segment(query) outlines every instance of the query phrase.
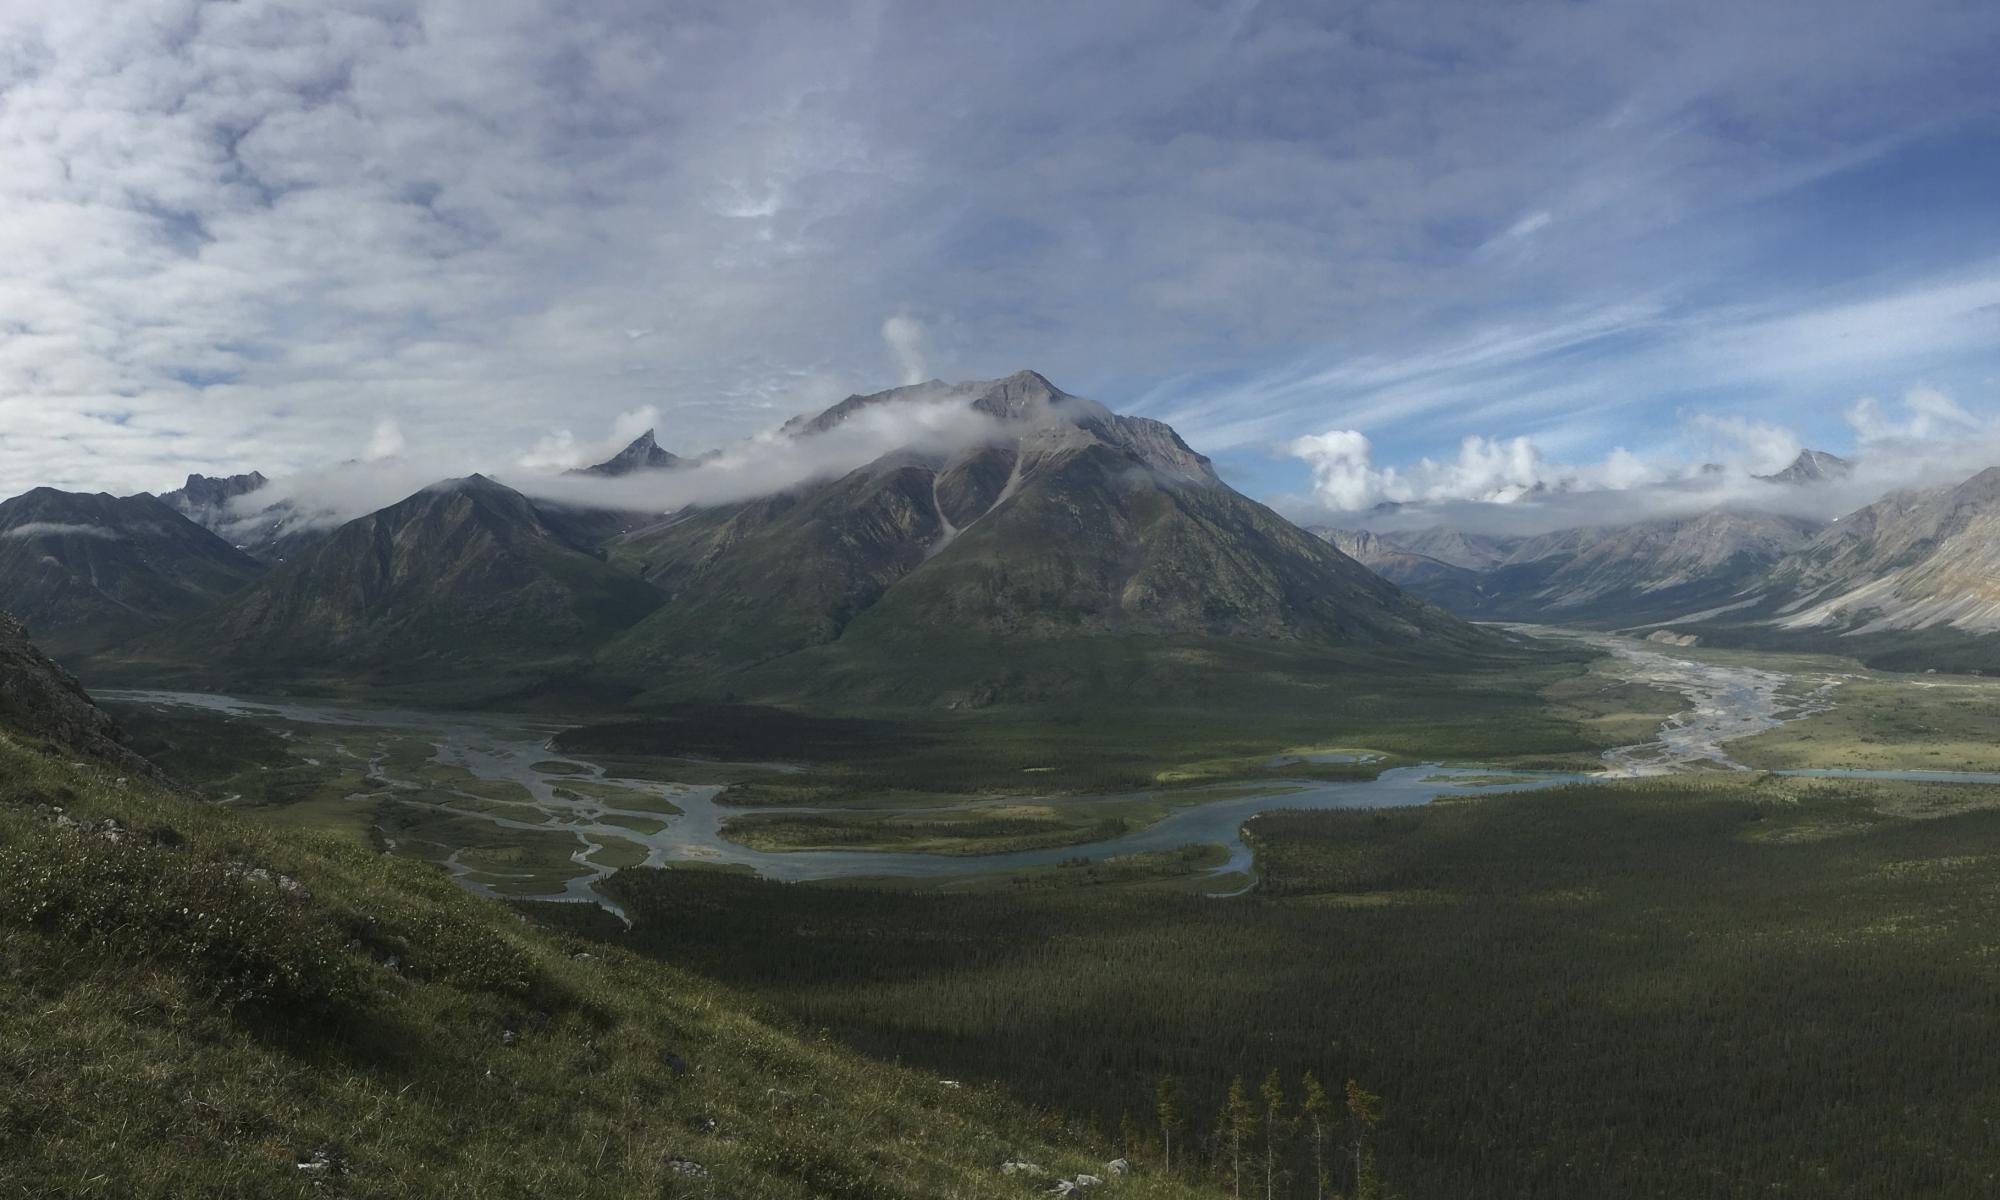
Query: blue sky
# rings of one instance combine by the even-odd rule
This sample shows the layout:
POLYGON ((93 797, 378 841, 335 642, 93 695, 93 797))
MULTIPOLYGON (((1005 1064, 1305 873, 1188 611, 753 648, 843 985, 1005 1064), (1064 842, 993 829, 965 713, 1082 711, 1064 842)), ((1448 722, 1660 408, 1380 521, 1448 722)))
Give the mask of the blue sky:
POLYGON ((370 455, 456 469, 552 469, 589 458, 647 423, 683 452, 747 436, 799 411, 918 375, 973 379, 1028 366, 1114 407, 1169 419, 1242 488, 1299 512, 1386 499, 1504 500, 1528 481, 1629 489, 1709 459, 1756 471, 1801 444, 1929 461, 1927 442, 1949 444, 1953 469, 1989 451, 2000 387, 2000 7, 1955 2, 1392 3, 650 4, 363 0, 328 6, 18 0, 0 20, 0 487, 165 488, 190 470, 296 472, 370 455))

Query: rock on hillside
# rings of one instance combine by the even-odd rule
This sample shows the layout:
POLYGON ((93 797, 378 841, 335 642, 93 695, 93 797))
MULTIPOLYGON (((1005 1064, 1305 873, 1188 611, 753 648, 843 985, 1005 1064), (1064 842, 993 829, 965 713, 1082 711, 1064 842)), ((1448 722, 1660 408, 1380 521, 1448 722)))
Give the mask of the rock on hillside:
POLYGON ((0 725, 52 743, 71 753, 87 756, 136 773, 154 775, 153 767, 124 747, 122 734, 113 720, 95 705, 75 679, 34 647, 21 623, 0 612, 0 725))

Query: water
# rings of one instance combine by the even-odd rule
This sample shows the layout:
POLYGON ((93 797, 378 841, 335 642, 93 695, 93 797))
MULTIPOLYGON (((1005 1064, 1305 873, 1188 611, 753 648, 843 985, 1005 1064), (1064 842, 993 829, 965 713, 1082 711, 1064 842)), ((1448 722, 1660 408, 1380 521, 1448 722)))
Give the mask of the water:
MULTIPOLYGON (((571 858, 583 872, 543 899, 589 902, 619 911, 597 886, 612 870, 590 860, 612 838, 645 848, 644 866, 697 863, 748 868, 768 878, 792 881, 863 877, 936 878, 1008 871, 1194 845, 1222 845, 1229 858, 1215 873, 1248 873, 1253 863, 1241 827, 1259 813, 1282 810, 1367 809, 1417 806, 1444 797, 1514 793, 1591 780, 1699 770, 1749 770, 1726 753, 1725 743, 1825 709, 1839 680, 1829 676, 1801 694, 1794 678, 1778 672, 1694 662, 1650 645, 1608 635, 1567 634, 1617 655, 1633 679, 1682 691, 1692 706, 1664 723, 1652 741, 1607 752, 1605 770, 1595 775, 1513 773, 1496 783, 1491 768, 1454 768, 1434 764, 1385 770, 1376 779, 1348 781, 1281 780, 1247 794, 1240 785, 1173 792, 1184 804, 1145 828, 1093 843, 1010 853, 962 856, 882 851, 759 851, 730 841, 721 834, 725 821, 752 813, 809 811, 720 805, 721 786, 617 777, 601 764, 551 750, 549 741, 561 727, 518 716, 451 714, 245 700, 227 696, 161 691, 109 693, 106 698, 128 704, 186 707, 237 716, 397 732, 429 741, 442 764, 462 768, 481 780, 518 786, 540 819, 531 821, 452 807, 450 788, 396 777, 378 758, 372 766, 397 791, 448 797, 443 804, 409 797, 403 802, 491 822, 503 828, 574 835, 579 845, 571 858), (671 802, 683 811, 677 816, 556 791, 580 778, 671 802), (666 828, 652 835, 605 822, 617 815, 664 822, 666 828)), ((1780 772, 1793 776, 2000 784, 2000 772, 1808 770, 1780 772)), ((1281 756, 1270 764, 1372 761, 1377 755, 1339 752, 1281 756)), ((446 864, 464 885, 487 895, 496 894, 453 855, 446 864)))
MULTIPOLYGON (((722 786, 640 780, 615 775, 597 762, 552 751, 549 740, 561 727, 505 715, 451 714, 251 700, 219 695, 163 691, 106 692, 105 699, 121 704, 194 709, 238 717, 395 732, 429 742, 440 764, 462 768, 481 780, 519 786, 542 819, 533 822, 410 797, 405 803, 490 822, 501 828, 573 834, 580 842, 572 860, 586 870, 549 899, 608 903, 595 885, 612 872, 589 859, 610 838, 644 846, 646 867, 688 862, 747 867, 769 878, 794 881, 847 877, 942 877, 1047 866, 1082 857, 1098 858, 1202 844, 1223 845, 1231 854, 1221 873, 1248 870, 1252 854, 1239 835, 1242 823, 1259 812, 1284 809, 1389 808, 1423 804, 1440 797, 1516 791, 1584 778, 1550 775, 1503 783, 1475 782, 1492 772, 1430 765, 1388 770, 1372 781, 1278 781, 1247 795, 1237 785, 1175 792, 1188 803, 1147 827, 1091 844, 976 856, 877 851, 759 851, 723 837, 724 822, 750 813, 811 811, 730 806, 717 803, 722 786), (666 800, 683 810, 678 817, 557 792, 578 779, 616 786, 666 800), (604 822, 608 815, 663 821, 666 829, 651 835, 604 822)), ((481 799, 437 785, 399 777, 378 756, 370 770, 397 791, 481 799)), ((495 894, 453 856, 445 863, 465 885, 484 894, 495 894)), ((1299 755, 1295 761, 1348 762, 1368 755, 1299 755)))

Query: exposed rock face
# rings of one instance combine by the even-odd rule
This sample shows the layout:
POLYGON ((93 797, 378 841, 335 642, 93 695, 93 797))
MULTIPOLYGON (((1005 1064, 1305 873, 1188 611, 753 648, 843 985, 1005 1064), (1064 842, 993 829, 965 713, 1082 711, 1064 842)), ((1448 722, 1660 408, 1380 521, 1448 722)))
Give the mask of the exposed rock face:
POLYGON ((182 488, 160 495, 160 500, 184 516, 212 531, 220 533, 225 525, 234 522, 229 512, 230 502, 237 497, 258 491, 267 486, 269 480, 259 472, 217 478, 191 473, 182 488))
POLYGON ((1814 540, 1773 567, 1763 591, 1777 604, 1775 624, 1788 629, 1822 628, 1860 634, 1891 630, 1949 627, 1973 633, 2000 632, 2000 468, 1991 468, 1954 487, 1895 493, 1830 525, 1814 540))
POLYGON ((31 626, 53 652, 86 649, 129 635, 200 608, 242 589, 259 575, 261 565, 150 495, 119 497, 39 488, 0 504, 0 608, 31 626))
POLYGON ((20 734, 53 742, 71 753, 84 755, 138 774, 154 775, 154 767, 122 746, 122 735, 113 720, 95 705, 76 680, 33 646, 19 622, 0 612, 0 725, 20 734))
POLYGON ((621 477, 638 471, 671 469, 684 465, 686 460, 660 447, 654 430, 647 430, 612 458, 596 465, 578 469, 574 474, 604 477, 621 477))
POLYGON ((278 563, 296 557, 329 535, 338 523, 304 511, 289 498, 270 499, 259 495, 267 490, 269 482, 259 471, 241 475, 214 478, 192 473, 183 488, 161 495, 160 500, 245 553, 265 563, 278 563), (257 501, 239 502, 243 496, 260 496, 257 501))

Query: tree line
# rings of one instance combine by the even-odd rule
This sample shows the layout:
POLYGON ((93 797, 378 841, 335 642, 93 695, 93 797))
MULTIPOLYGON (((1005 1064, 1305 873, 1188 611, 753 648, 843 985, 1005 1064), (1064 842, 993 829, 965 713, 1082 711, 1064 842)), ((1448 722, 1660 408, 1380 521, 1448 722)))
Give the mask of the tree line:
POLYGON ((1152 1128, 1140 1128, 1128 1119, 1121 1135, 1129 1153, 1154 1152, 1167 1174, 1205 1173, 1226 1182, 1235 1200, 1260 1196, 1265 1200, 1292 1200, 1309 1195, 1315 1200, 1389 1200, 1376 1160, 1375 1142, 1382 1111, 1381 1098, 1351 1079, 1336 1100, 1310 1069, 1299 1077, 1296 1096, 1287 1092, 1282 1073, 1274 1068, 1266 1075, 1253 1098, 1242 1075, 1231 1079, 1223 1106, 1200 1134, 1178 1078, 1163 1075, 1155 1091, 1152 1128))

